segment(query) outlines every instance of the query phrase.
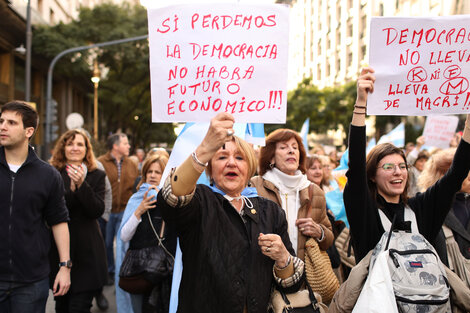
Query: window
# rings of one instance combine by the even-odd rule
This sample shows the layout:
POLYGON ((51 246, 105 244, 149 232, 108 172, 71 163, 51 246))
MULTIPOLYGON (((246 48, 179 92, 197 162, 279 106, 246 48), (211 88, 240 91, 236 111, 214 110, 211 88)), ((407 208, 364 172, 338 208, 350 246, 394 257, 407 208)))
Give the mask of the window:
POLYGON ((49 19, 49 23, 50 25, 54 25, 56 24, 55 19, 55 13, 51 8, 50 10, 49 19))
POLYGON ((38 0, 38 11, 40 15, 42 15, 43 9, 43 0, 38 0))
POLYGON ((15 60, 15 66, 14 70, 15 80, 15 88, 17 91, 21 91, 24 92, 25 90, 25 65, 17 60, 15 60))
POLYGON ((351 22, 348 26, 348 37, 352 37, 353 35, 353 26, 351 22))

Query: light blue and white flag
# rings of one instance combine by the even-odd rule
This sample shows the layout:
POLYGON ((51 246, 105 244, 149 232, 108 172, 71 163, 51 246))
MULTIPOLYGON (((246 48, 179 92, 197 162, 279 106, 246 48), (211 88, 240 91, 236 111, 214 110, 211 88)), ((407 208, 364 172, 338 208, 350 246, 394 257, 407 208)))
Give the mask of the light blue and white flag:
POLYGON ((309 132, 309 118, 307 118, 303 124, 301 129, 300 132, 300 136, 301 136, 306 153, 308 154, 309 149, 308 145, 308 141, 307 136, 309 132))
POLYGON ((348 228, 350 223, 348 223, 344 204, 343 197, 343 191, 347 180, 346 173, 348 169, 349 155, 349 151, 350 150, 346 149, 343 154, 340 160, 340 165, 332 171, 332 175, 337 183, 337 184, 334 190, 326 193, 325 195, 327 206, 327 208, 331 210, 334 215, 336 220, 342 220, 348 228))
POLYGON ((396 146, 397 147, 404 147, 405 143, 405 130, 404 123, 402 122, 390 132, 382 136, 379 140, 377 144, 386 143, 390 143, 396 146))
POLYGON ((261 146, 265 146, 265 141, 264 124, 260 123, 248 123, 246 127, 245 138, 247 142, 261 146))
POLYGON ((369 141, 367 146, 366 149, 366 156, 372 149, 372 148, 376 146, 376 141, 375 137, 372 137, 369 141))

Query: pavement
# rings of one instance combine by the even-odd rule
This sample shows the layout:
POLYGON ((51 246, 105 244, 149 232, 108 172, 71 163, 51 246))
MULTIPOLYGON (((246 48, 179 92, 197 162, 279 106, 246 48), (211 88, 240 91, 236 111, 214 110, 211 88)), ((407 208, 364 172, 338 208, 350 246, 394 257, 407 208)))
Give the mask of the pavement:
MULTIPOLYGON (((103 292, 109 303, 109 307, 106 311, 102 311, 97 307, 95 299, 94 301, 93 299, 93 304, 91 309, 91 313, 104 313, 102 312, 111 313, 115 313, 117 312, 115 295, 115 289, 114 285, 112 286, 105 286, 103 292)), ((50 291, 48 300, 46 306, 46 313, 55 313, 55 303, 52 294, 52 292, 50 291)))

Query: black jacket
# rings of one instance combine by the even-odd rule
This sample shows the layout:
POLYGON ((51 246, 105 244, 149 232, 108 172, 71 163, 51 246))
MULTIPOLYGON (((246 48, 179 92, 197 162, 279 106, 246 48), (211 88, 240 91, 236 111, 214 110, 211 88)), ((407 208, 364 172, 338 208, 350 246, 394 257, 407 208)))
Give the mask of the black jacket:
POLYGON ((29 147, 28 157, 16 173, 11 172, 5 158, 4 146, 0 148, 0 281, 7 281, 23 283, 30 283, 46 278, 49 273, 49 264, 48 255, 50 247, 51 235, 50 226, 69 221, 64 199, 64 189, 62 180, 57 170, 45 162, 39 159, 31 147, 29 147))
POLYGON ((278 234, 291 254, 295 255, 287 231, 287 223, 284 211, 275 203, 260 197, 250 198, 254 209, 245 207, 246 224, 226 198, 204 185, 197 185, 195 193, 188 206, 174 208, 168 205, 162 196, 163 192, 158 192, 157 203, 161 206, 164 219, 176 223, 183 258, 183 271, 179 294, 178 312, 231 313, 242 313, 245 305, 249 313, 266 313, 271 287, 274 281, 273 274, 274 261, 261 253, 257 240, 260 233, 266 234, 271 233, 278 234))
MULTIPOLYGON (((104 286, 107 280, 107 267, 105 247, 104 242, 97 219, 104 213, 105 172, 98 169, 88 172, 84 181, 78 190, 72 192, 70 188, 70 179, 65 169, 60 171, 65 187, 65 198, 70 217, 69 225, 70 237, 70 254, 73 265, 71 271, 71 285, 69 293, 75 293, 91 291, 99 289, 104 286)), ((54 242, 52 242, 53 246, 50 252, 51 270, 50 281, 52 285, 59 268, 58 269, 59 256, 54 242)))
POLYGON ((452 231, 455 239, 459 246, 460 250, 462 254, 465 258, 470 259, 470 222, 467 222, 467 225, 463 225, 462 222, 466 222, 458 219, 457 214, 455 214, 455 211, 460 212, 465 215, 468 215, 470 212, 470 197, 466 196, 462 193, 458 193, 457 195, 451 211, 448 214, 445 220, 445 225, 449 227, 452 231))
MULTIPOLYGON (((366 173, 366 159, 365 155, 366 147, 365 127, 359 127, 351 125, 349 141, 349 169, 346 175, 348 179, 344 192, 344 201, 357 263, 378 243, 384 231, 378 212, 378 207, 382 207, 390 220, 397 214, 397 221, 403 220, 404 212, 404 204, 386 203, 381 196, 377 196, 377 201, 374 200, 368 189, 366 173)), ((460 188, 470 169, 470 144, 461 139, 449 171, 437 182, 422 193, 418 193, 408 200, 408 204, 415 213, 419 231, 429 242, 433 242, 441 228, 445 218, 451 207, 455 194, 460 188)))

